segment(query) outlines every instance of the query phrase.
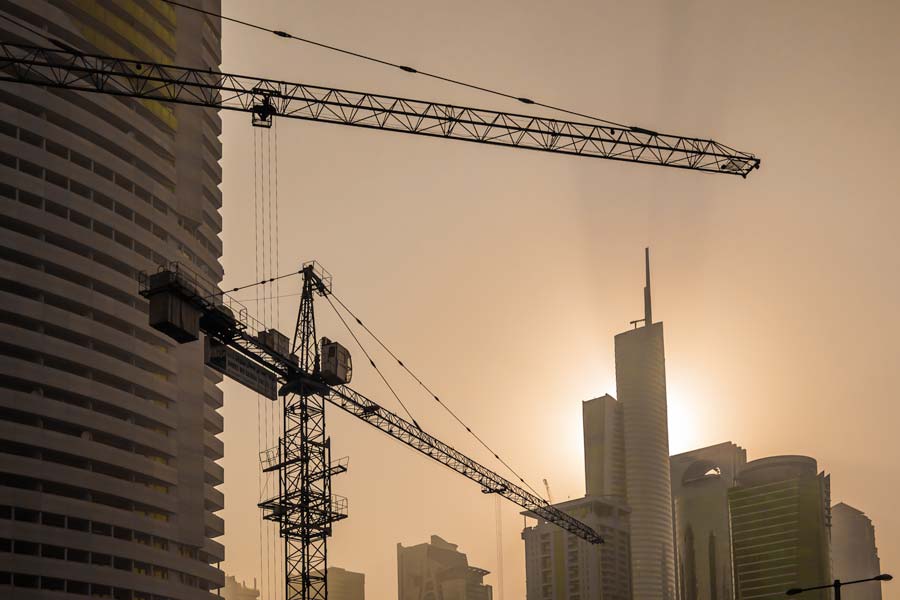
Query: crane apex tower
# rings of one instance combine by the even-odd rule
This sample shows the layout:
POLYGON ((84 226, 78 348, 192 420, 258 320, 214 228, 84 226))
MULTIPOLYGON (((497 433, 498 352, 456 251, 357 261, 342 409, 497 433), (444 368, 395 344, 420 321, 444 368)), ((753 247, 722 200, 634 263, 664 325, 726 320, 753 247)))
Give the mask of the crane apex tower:
POLYGON ((624 428, 625 484, 626 499, 631 511, 631 543, 633 594, 634 600, 670 600, 675 598, 675 581, 673 527, 667 416, 667 405, 663 325, 652 321, 649 257, 649 249, 645 249, 646 284, 644 290, 644 318, 634 322, 636 328, 615 336, 616 383, 618 399, 622 407, 624 428))

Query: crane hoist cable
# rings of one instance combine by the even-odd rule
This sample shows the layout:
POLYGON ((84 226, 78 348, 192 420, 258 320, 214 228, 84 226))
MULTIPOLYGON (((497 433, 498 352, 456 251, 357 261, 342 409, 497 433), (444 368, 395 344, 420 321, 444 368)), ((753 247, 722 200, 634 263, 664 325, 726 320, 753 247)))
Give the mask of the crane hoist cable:
MULTIPOLYGON (((280 272, 279 263, 280 246, 279 239, 278 212, 278 156, 277 121, 270 130, 265 128, 268 145, 268 152, 267 163, 268 167, 269 211, 270 256, 269 271, 270 275, 280 272)), ((280 313, 280 303, 275 297, 279 292, 280 279, 270 277, 273 281, 268 282, 267 286, 270 305, 269 310, 274 328, 279 329, 281 324, 280 313)), ((280 578, 284 558, 281 554, 280 549, 279 538, 273 525, 272 530, 272 574, 273 582, 277 582, 280 578)), ((282 423, 277 414, 278 410, 277 403, 269 403, 268 407, 271 412, 271 438, 274 446, 283 435, 282 423)), ((278 600, 282 594, 281 586, 274 585, 275 592, 273 600, 278 600)), ((273 482, 273 494, 278 488, 273 482)))
MULTIPOLYGON (((275 215, 274 236, 275 260, 274 273, 280 272, 279 259, 280 251, 279 232, 280 228, 279 215, 278 178, 278 164, 279 160, 278 143, 278 125, 277 120, 273 125, 274 144, 275 152, 274 159, 270 159, 270 164, 274 161, 274 172, 275 176, 274 185, 274 203, 275 215)), ((280 279, 275 279, 275 295, 271 297, 275 301, 276 321, 276 329, 280 322, 280 304, 277 300, 280 293, 280 279)))
MULTIPOLYGON (((497 460, 526 487, 537 496, 542 497, 533 487, 478 435, 414 373, 386 346, 384 342, 369 329, 358 316, 353 313, 333 292, 327 298, 332 307, 336 309, 330 298, 333 297, 348 314, 352 318, 419 384, 422 388, 472 436, 497 460)), ((342 322, 347 325, 342 316, 338 314, 342 322)))
MULTIPOLYGON (((253 153, 252 190, 251 194, 253 215, 254 233, 254 276, 257 281, 261 281, 259 262, 259 218, 258 183, 258 163, 257 133, 254 129, 253 136, 253 153)), ((268 530, 262 519, 257 519, 257 528, 259 548, 257 553, 258 563, 258 571, 260 575, 260 585, 265 587, 269 591, 268 579, 264 574, 268 573, 268 558, 265 551, 268 547, 268 530)), ((257 392, 256 396, 257 418, 257 457, 261 454, 268 444, 264 441, 263 426, 263 405, 259 394, 257 392)), ((265 499, 267 478, 261 469, 257 469, 257 504, 265 499)), ((259 287, 254 283, 253 288, 257 300, 256 305, 259 311, 259 287)))
POLYGON ((609 125, 625 128, 633 127, 587 114, 548 104, 525 97, 516 95, 415 68, 335 46, 294 35, 282 30, 277 30, 210 11, 195 7, 173 0, 162 0, 168 4, 214 17, 250 28, 273 34, 279 37, 304 43, 347 55, 367 61, 398 69, 410 74, 419 75, 429 78, 513 100, 524 104, 537 106, 563 113, 585 118, 609 125))

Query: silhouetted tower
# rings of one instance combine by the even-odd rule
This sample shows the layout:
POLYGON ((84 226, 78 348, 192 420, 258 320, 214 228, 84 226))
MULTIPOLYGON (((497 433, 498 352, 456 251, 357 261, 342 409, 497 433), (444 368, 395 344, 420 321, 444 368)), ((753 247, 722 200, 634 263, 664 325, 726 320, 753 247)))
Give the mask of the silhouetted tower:
POLYGON ((670 600, 675 598, 675 580, 671 488, 668 437, 663 325, 652 321, 649 249, 645 249, 646 281, 644 291, 644 318, 631 322, 636 327, 615 337, 616 382, 618 399, 622 406, 624 415, 625 483, 627 503, 631 509, 631 543, 633 594, 634 600, 670 600))

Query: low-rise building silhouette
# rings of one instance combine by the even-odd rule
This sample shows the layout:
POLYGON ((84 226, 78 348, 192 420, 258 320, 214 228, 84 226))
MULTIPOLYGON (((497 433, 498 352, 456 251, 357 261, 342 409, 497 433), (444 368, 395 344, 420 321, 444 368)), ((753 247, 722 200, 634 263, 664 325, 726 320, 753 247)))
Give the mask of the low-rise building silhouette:
POLYGON ((449 543, 436 535, 432 535, 430 542, 408 547, 397 544, 398 580, 398 600, 492 600, 492 587, 483 583, 483 578, 489 571, 469 565, 466 555, 458 550, 457 545, 449 543))
POLYGON ((522 533, 526 556, 526 587, 528 600, 631 600, 631 580, 629 510, 622 502, 590 496, 579 499, 558 503, 555 507, 571 515, 591 527, 603 537, 604 544, 591 544, 528 512, 521 514, 539 520, 535 526, 525 528, 522 533))
POLYGON ((329 600, 364 600, 365 596, 365 574, 353 572, 337 567, 328 567, 327 572, 327 578, 328 594, 329 600))
POLYGON ((255 577, 253 583, 253 587, 248 587, 244 581, 238 582, 234 576, 225 576, 225 584, 221 591, 221 596, 223 600, 259 600, 260 596, 260 592, 257 588, 257 583, 255 577))

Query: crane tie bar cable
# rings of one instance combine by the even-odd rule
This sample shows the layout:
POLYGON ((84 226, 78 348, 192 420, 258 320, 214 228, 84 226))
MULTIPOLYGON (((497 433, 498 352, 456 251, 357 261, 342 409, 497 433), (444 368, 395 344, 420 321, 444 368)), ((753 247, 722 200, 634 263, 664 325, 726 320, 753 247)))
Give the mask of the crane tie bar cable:
MULTIPOLYGON (((401 360, 361 321, 332 291, 331 295, 350 316, 408 373, 411 377, 471 435, 496 459, 525 486, 538 497, 542 497, 527 481, 502 458, 451 409, 414 373, 407 367, 405 363, 401 360)), ((347 325, 339 313, 339 318, 347 325)))
POLYGON ((291 34, 285 31, 273 29, 256 24, 184 4, 175 0, 162 0, 169 4, 218 18, 247 27, 273 34, 279 37, 297 41, 340 53, 371 62, 399 69, 407 73, 419 75, 463 87, 510 99, 524 104, 537 106, 564 113, 627 129, 633 129, 633 127, 572 110, 548 104, 524 97, 466 82, 442 75, 421 70, 382 59, 291 34))
POLYGON ((397 393, 387 380, 384 375, 378 367, 349 325, 331 301, 330 297, 334 293, 324 296, 336 314, 355 341, 357 345, 366 357, 370 364, 380 377, 415 426, 419 429, 424 431, 412 415, 397 393))
MULTIPOLYGON (((225 294, 241 291, 249 288, 274 282, 286 278, 302 274, 303 270, 301 270, 270 278, 263 279, 256 282, 220 291, 210 295, 206 299, 225 294)), ((264 298, 248 299, 243 301, 255 301, 279 298, 284 296, 271 296, 268 298, 264 298)), ((288 294, 291 295, 298 295, 296 294, 288 294)))

